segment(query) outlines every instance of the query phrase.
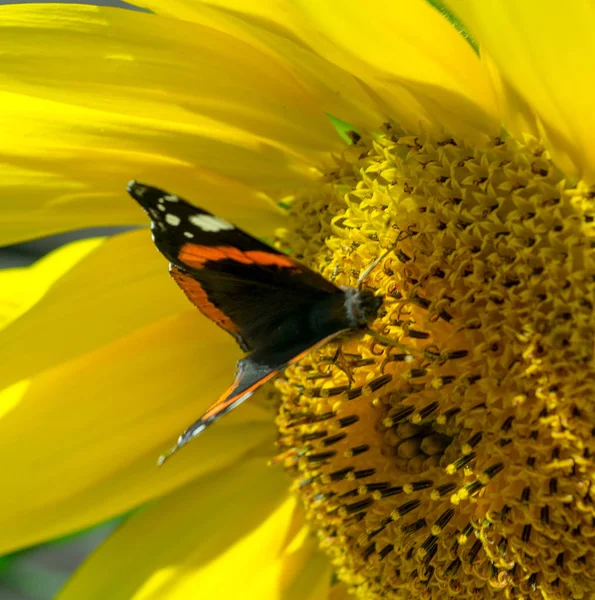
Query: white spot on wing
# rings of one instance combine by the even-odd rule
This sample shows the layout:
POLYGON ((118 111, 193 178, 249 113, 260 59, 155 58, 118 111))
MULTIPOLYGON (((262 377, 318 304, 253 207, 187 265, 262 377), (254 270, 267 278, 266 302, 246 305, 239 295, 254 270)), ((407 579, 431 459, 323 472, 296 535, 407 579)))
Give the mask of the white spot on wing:
POLYGON ((182 233, 184 234, 183 235, 188 238, 193 238, 194 236, 194 234, 190 232, 186 231, 182 233))
POLYGON ((221 218, 215 216, 204 214, 197 214, 189 217, 189 222, 203 231, 208 232, 216 232, 226 230, 231 230, 235 228, 233 225, 221 218))
POLYGON ((169 213, 168 212, 165 216, 165 220, 169 225, 176 226, 180 224, 181 220, 179 216, 169 213))
POLYGON ((158 204, 157 206, 159 210, 164 211, 166 211, 166 207, 162 204, 158 204))
POLYGON ((168 194, 163 197, 164 200, 170 202, 179 202, 179 197, 175 195, 168 194))

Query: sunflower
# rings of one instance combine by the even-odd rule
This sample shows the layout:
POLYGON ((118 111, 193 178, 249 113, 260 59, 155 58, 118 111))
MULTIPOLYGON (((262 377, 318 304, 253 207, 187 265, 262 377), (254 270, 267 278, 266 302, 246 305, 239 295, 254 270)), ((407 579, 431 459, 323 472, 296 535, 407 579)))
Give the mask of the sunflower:
POLYGON ((448 2, 449 18, 424 1, 360 3, 145 0, 145 12, 77 5, 2 6, 2 243, 89 226, 146 224, 142 213, 124 192, 132 177, 168 189, 274 243, 339 285, 352 285, 371 262, 390 250, 368 277, 368 284, 387 300, 374 326, 377 338, 362 334, 314 351, 157 470, 155 460, 228 385, 240 353, 231 339, 194 309, 172 283, 146 229, 65 246, 27 270, 1 272, 0 395, 4 492, 0 496, 0 551, 7 552, 72 532, 143 505, 88 559, 63 590, 59 600, 186 598, 198 596, 319 599, 497 598, 590 599, 595 591, 593 482, 595 243, 595 121, 590 92, 595 8, 586 2, 448 2), (452 25, 455 17, 472 37, 452 25))

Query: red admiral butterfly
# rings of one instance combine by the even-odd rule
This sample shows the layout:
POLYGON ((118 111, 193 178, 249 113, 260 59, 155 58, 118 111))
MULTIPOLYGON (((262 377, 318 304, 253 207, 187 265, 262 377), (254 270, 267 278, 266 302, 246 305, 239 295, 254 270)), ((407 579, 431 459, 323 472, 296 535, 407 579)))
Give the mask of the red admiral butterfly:
MULTIPOLYGON (((208 317, 233 336, 247 356, 238 362, 235 378, 230 388, 200 418, 181 434, 175 446, 159 460, 159 464, 215 421, 250 397, 255 390, 312 350, 344 332, 363 328, 376 317, 383 300, 370 290, 355 288, 340 288, 287 255, 272 248, 226 221, 160 189, 133 181, 128 186, 128 191, 150 216, 153 239, 158 249, 170 262, 170 274, 190 300, 208 317)), ((360 278, 360 283, 375 265, 377 261, 360 278)))

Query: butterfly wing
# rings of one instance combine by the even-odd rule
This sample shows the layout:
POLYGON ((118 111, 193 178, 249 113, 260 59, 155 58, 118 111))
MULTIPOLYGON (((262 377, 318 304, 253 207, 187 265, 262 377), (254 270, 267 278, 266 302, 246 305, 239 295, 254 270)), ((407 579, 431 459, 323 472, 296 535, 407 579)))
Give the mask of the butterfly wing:
POLYGON ((324 295, 344 293, 339 288, 290 257, 274 249, 226 221, 192 205, 180 198, 157 188, 132 181, 127 190, 141 205, 150 216, 154 241, 160 251, 171 263, 171 275, 190 300, 207 316, 233 336, 245 352, 254 351, 275 345, 275 333, 293 313, 306 311, 324 295))
POLYGON ((154 242, 170 263, 170 274, 190 300, 207 316, 236 338, 242 349, 250 354, 238 362, 234 382, 215 404, 180 436, 174 448, 160 459, 160 464, 170 455, 202 432, 205 428, 250 397, 260 386, 274 377, 288 365, 298 360, 311 350, 335 337, 350 326, 345 324, 345 292, 290 257, 272 248, 220 218, 160 189, 132 181, 127 189, 151 217, 154 242))
POLYGON ((339 330, 318 341, 313 345, 311 341, 304 340, 281 350, 275 349, 256 352, 239 361, 237 367, 234 381, 229 389, 195 422, 182 433, 173 447, 164 455, 159 458, 159 466, 175 452, 187 444, 205 430, 208 426, 238 406, 250 397, 260 386, 274 378, 281 371, 316 348, 338 336, 343 330, 339 330))

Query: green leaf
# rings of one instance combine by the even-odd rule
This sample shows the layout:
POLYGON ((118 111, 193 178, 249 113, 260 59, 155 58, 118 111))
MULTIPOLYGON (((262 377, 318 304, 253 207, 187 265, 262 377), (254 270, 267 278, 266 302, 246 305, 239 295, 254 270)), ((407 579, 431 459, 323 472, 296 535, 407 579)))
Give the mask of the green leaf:
POLYGON ((479 47, 476 41, 471 34, 467 31, 463 25, 451 11, 439 0, 427 0, 427 2, 441 13, 459 32, 467 41, 475 51, 477 53, 479 53, 479 47))
POLYGON ((357 132, 354 126, 334 116, 327 113, 328 118, 339 134, 344 141, 349 144, 353 143, 353 133, 357 132))

